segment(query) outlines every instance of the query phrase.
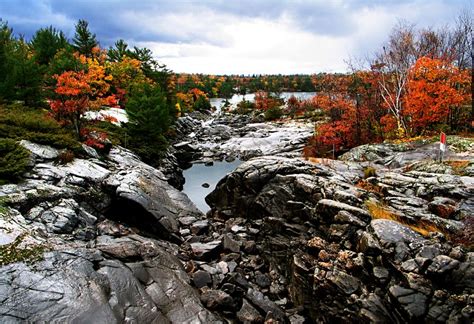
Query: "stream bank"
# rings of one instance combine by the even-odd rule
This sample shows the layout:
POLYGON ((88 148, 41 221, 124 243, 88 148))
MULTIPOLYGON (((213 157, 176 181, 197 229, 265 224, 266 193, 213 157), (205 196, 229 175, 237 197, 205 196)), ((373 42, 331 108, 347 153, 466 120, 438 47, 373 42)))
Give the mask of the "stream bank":
POLYGON ((260 122, 249 116, 243 115, 237 115, 221 114, 210 116, 198 113, 194 113, 179 119, 178 126, 181 140, 173 145, 174 153, 183 169, 183 177, 185 181, 183 185, 183 192, 188 195, 201 211, 206 212, 210 209, 203 198, 215 188, 218 181, 236 168, 243 161, 254 157, 268 155, 301 156, 301 152, 306 142, 307 138, 313 134, 314 124, 306 122, 288 122, 284 123, 260 122))

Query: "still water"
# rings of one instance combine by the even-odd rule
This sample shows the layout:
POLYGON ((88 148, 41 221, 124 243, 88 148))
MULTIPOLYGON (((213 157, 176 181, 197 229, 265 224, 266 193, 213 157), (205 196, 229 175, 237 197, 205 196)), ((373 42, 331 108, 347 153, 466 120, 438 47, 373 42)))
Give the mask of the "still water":
POLYGON ((195 164, 190 168, 182 172, 186 181, 183 188, 183 192, 189 197, 202 212, 206 213, 210 208, 205 201, 205 197, 214 189, 219 180, 239 166, 243 162, 239 160, 232 161, 234 162, 219 161, 215 161, 213 166, 206 166, 203 164, 195 164), (202 187, 203 183, 209 183, 209 188, 202 187))
MULTIPOLYGON (((292 96, 295 96, 297 99, 302 100, 310 99, 312 97, 316 95, 316 92, 282 92, 278 95, 286 101, 292 96)), ((244 95, 235 94, 228 100, 231 105, 235 106, 239 103, 245 98, 246 102, 247 101, 253 102, 255 97, 255 93, 251 93, 244 95)), ((216 107, 217 112, 220 112, 221 108, 225 103, 225 99, 221 98, 210 98, 210 105, 216 107)))

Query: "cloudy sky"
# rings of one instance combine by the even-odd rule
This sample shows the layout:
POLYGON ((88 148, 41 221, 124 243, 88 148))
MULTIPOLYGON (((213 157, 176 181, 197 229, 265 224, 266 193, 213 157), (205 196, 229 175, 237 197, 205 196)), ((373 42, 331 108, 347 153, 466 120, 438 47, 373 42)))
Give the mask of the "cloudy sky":
POLYGON ((346 60, 351 57, 365 57, 381 46, 393 26, 401 19, 414 23, 419 27, 439 27, 452 23, 463 7, 473 11, 473 0, 290 0, 210 0, 206 1, 184 0, 67 0, 0 0, 0 16, 15 32, 29 38, 39 28, 51 25, 64 31, 70 39, 74 33, 74 26, 78 19, 88 20, 91 31, 95 32, 102 47, 108 47, 121 37, 131 45, 150 48, 160 61, 176 72, 193 72, 219 74, 277 74, 332 72, 341 72, 347 69, 346 60))

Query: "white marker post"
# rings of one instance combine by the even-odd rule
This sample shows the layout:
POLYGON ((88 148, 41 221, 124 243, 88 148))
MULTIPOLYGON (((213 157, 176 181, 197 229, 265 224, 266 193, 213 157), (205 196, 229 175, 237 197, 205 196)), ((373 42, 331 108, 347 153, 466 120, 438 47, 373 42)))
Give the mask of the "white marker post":
POLYGON ((442 162, 444 153, 445 153, 447 147, 446 142, 446 134, 443 132, 441 132, 440 137, 440 162, 442 162))

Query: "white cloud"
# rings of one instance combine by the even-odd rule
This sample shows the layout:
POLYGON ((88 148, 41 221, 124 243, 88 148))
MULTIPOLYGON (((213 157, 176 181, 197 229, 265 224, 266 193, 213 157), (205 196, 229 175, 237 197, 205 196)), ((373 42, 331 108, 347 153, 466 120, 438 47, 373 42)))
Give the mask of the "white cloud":
MULTIPOLYGON (((153 24, 156 29, 186 41, 172 43, 158 42, 147 42, 145 45, 153 50, 157 57, 170 68, 177 72, 211 73, 218 74, 270 74, 279 73, 283 74, 327 72, 343 72, 347 70, 346 60, 350 57, 360 57, 371 56, 387 38, 392 28, 399 19, 418 22, 418 27, 438 26, 445 25, 447 12, 454 18, 456 11, 444 2, 431 2, 425 1, 386 5, 382 4, 360 5, 349 10, 345 2, 330 2, 333 9, 339 6, 344 14, 332 17, 334 28, 344 25, 352 28, 336 35, 330 32, 326 33, 316 32, 301 22, 302 17, 283 10, 279 16, 238 16, 232 13, 215 12, 208 8, 180 13, 165 14, 153 24)), ((308 12, 308 15, 316 16, 314 12, 308 12)))
MULTIPOLYGON (((221 16, 216 22, 207 18, 207 22, 215 28, 219 29, 218 35, 226 40, 226 46, 219 46, 204 42, 194 43, 179 43, 171 44, 160 42, 156 43, 148 42, 140 45, 149 47, 154 51, 158 58, 163 57, 162 61, 175 71, 180 72, 225 73, 260 73, 264 74, 275 73, 311 73, 322 70, 331 71, 344 71, 344 59, 351 50, 344 38, 334 38, 318 35, 299 29, 294 21, 287 17, 271 21, 260 18, 252 18, 238 19, 230 16, 223 20, 221 16)), ((192 17, 189 21, 193 21, 192 17)))
POLYGON ((61 0, 0 0, 0 11, 16 31, 31 36, 37 29, 51 24, 65 31, 68 36, 72 36, 75 22, 79 19, 86 19, 102 45, 106 47, 123 37, 130 45, 151 48, 159 60, 175 71, 223 74, 228 73, 246 74, 263 73, 296 73, 337 72, 346 70, 345 60, 351 57, 362 57, 370 55, 380 48, 398 19, 405 19, 421 28, 430 26, 439 27, 453 21, 460 8, 468 6, 472 0, 291 0, 284 1, 260 0, 223 1, 168 0, 139 1, 111 0, 101 2, 86 0, 65 2, 61 0))

